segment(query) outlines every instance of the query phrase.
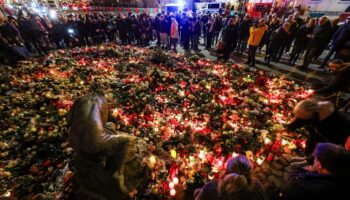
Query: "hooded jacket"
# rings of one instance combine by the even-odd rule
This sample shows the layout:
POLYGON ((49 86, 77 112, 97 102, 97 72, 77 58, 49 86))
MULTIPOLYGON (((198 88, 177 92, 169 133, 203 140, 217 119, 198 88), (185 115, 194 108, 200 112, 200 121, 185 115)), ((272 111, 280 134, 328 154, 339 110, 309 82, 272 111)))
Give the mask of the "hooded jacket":
POLYGON ((252 26, 250 29, 250 35, 248 40, 248 44, 252 46, 259 46, 261 40, 265 32, 268 28, 268 26, 266 25, 262 25, 264 26, 258 27, 252 26))

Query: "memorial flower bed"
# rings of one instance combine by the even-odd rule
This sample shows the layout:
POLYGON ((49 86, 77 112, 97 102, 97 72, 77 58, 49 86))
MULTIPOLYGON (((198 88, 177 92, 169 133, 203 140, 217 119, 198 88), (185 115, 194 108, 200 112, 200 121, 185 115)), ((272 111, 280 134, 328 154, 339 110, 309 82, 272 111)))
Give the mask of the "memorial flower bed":
POLYGON ((167 151, 174 159, 174 163, 168 163, 157 157, 153 156, 144 159, 152 168, 151 180, 148 191, 138 191, 139 196, 146 193, 162 199, 166 196, 174 196, 185 190, 190 190, 218 176, 224 170, 226 159, 243 153, 256 165, 273 160, 275 155, 293 151, 300 151, 304 144, 300 133, 288 137, 280 135, 284 125, 292 119, 291 111, 298 101, 307 97, 309 92, 294 82, 283 77, 231 63, 221 63, 200 58, 195 56, 191 57, 144 48, 112 46, 98 46, 53 52, 46 58, 22 62, 15 68, 1 68, 0 89, 0 140, 0 194, 22 198, 46 192, 66 199, 72 191, 70 181, 75 171, 68 165, 73 149, 69 147, 66 116, 75 100, 96 85, 103 89, 110 108, 110 121, 116 123, 118 130, 143 138, 151 145, 158 145, 167 151))

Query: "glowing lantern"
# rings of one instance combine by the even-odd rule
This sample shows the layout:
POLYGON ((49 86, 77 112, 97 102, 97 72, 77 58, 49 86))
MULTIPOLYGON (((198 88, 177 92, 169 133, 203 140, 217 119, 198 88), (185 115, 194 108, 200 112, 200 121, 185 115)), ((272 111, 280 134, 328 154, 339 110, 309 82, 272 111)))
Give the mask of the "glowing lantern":
POLYGON ((176 194, 176 190, 175 189, 171 189, 170 191, 170 195, 173 196, 177 195, 176 194))

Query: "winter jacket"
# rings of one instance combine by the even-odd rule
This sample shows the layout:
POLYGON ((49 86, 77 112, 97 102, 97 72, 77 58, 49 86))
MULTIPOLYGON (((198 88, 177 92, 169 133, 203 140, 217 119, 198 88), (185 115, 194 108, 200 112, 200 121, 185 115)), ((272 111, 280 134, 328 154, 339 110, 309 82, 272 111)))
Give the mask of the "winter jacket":
POLYGON ((283 28, 282 27, 273 33, 272 34, 270 39, 270 43, 267 50, 268 53, 272 53, 276 51, 281 47, 286 45, 290 37, 289 33, 285 32, 283 28))
POLYGON ((350 186, 349 180, 341 177, 337 177, 333 175, 313 174, 304 174, 306 175, 301 175, 293 180, 283 188, 279 196, 281 200, 329 200, 333 199, 340 200, 345 200, 349 198, 348 194, 348 190, 350 186))
POLYGON ((227 26, 224 28, 222 33, 223 41, 224 44, 230 44, 237 43, 238 31, 238 24, 236 24, 232 26, 231 25, 227 26))
POLYGON ((238 37, 242 39, 244 38, 248 38, 249 36, 249 30, 252 24, 253 23, 249 20, 247 21, 243 20, 240 24, 239 26, 238 37))
POLYGON ((295 38, 295 44, 301 46, 302 46, 306 48, 306 47, 310 40, 307 36, 307 35, 312 33, 314 28, 315 27, 307 27, 307 25, 304 25, 300 27, 296 33, 295 38))
POLYGON ((172 21, 171 28, 170 37, 174 39, 178 39, 179 38, 178 25, 176 21, 174 21, 173 23, 172 21))
POLYGON ((337 50, 343 49, 346 43, 346 42, 350 41, 350 23, 347 23, 340 27, 334 34, 332 38, 332 44, 336 49, 337 50))
POLYGON ((248 40, 248 44, 252 46, 259 46, 261 40, 265 32, 268 28, 268 26, 266 25, 261 26, 263 27, 258 27, 252 26, 250 29, 250 35, 248 40))
POLYGON ((313 34, 314 38, 310 41, 309 45, 313 47, 326 48, 331 38, 332 34, 332 28, 330 24, 331 23, 326 23, 325 25, 321 26, 317 25, 313 31, 313 34))
POLYGON ((168 33, 169 32, 168 29, 168 21, 164 20, 160 22, 160 33, 168 33))

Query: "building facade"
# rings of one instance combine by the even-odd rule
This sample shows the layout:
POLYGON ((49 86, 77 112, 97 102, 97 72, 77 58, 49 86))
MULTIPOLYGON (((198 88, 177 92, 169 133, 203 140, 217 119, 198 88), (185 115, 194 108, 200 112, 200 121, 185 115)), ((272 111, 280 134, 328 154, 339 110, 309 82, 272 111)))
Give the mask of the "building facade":
POLYGON ((350 0, 295 0, 297 5, 301 4, 308 8, 309 8, 310 11, 324 12, 328 13, 337 12, 344 12, 347 7, 350 6, 350 0))

